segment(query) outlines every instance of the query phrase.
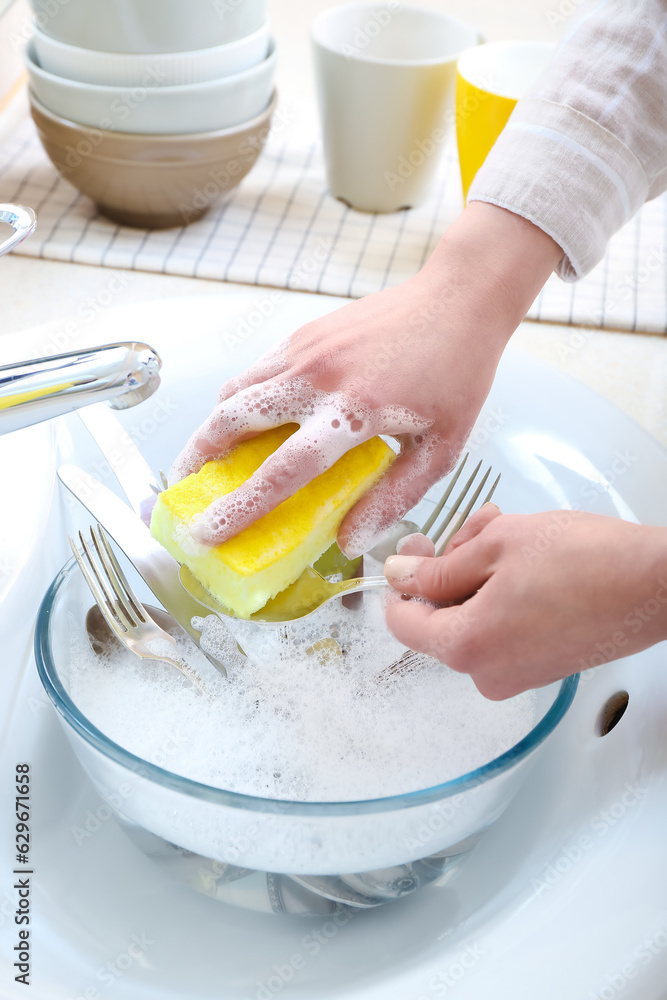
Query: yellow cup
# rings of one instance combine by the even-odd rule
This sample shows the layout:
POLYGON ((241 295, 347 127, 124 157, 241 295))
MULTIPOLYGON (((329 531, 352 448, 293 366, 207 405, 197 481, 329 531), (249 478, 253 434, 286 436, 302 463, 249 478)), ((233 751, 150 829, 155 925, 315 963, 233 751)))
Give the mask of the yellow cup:
POLYGON ((489 43, 470 49, 459 58, 457 69, 456 106, 457 139, 464 200, 476 174, 505 125, 518 100, 525 94, 548 66, 555 51, 555 46, 549 43, 513 41, 489 43))

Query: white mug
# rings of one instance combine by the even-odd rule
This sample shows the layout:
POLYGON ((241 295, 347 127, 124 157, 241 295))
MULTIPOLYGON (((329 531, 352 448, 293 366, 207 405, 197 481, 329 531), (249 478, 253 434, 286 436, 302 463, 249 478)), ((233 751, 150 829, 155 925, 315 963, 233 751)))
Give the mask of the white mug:
POLYGON ((461 53, 481 41, 478 29, 446 14, 423 8, 404 5, 397 0, 377 3, 354 3, 324 11, 313 23, 311 31, 328 182, 331 193, 359 211, 389 212, 421 204, 429 195, 445 139, 454 120, 453 106, 457 60, 461 53))

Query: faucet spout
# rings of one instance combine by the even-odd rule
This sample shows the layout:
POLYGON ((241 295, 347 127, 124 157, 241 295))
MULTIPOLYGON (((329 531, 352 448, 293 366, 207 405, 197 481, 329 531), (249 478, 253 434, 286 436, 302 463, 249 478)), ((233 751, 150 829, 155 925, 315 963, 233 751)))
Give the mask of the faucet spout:
POLYGON ((145 343, 121 342, 0 367, 0 434, 22 428, 102 400, 108 400, 114 409, 128 408, 149 397, 159 385, 161 361, 157 353, 145 343))

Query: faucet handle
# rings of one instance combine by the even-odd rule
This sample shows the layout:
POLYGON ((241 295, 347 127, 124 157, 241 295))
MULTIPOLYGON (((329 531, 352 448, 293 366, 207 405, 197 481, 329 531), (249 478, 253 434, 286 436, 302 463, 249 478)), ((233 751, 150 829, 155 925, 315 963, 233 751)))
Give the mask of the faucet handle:
POLYGON ((9 224, 15 232, 0 244, 0 256, 9 252, 34 232, 37 224, 37 219, 33 209, 23 206, 4 203, 0 203, 0 221, 9 224))

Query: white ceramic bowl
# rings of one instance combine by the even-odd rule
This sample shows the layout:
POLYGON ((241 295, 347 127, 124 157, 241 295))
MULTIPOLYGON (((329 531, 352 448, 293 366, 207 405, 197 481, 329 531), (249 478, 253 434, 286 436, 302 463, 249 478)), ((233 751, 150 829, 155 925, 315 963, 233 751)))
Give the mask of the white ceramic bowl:
POLYGON ((268 56, 261 63, 242 72, 216 80, 177 86, 110 87, 70 80, 47 72, 38 65, 33 41, 26 47, 25 56, 32 93, 47 109, 68 120, 102 130, 149 134, 178 134, 213 131, 233 127, 256 117, 267 107, 271 98, 276 57, 275 45, 271 39, 268 56))
POLYGON ((74 81, 111 86, 177 86, 219 79, 241 72, 262 62, 267 56, 270 40, 269 21, 267 17, 258 30, 236 41, 199 50, 151 54, 117 53, 95 50, 67 44, 50 36, 36 27, 34 35, 34 51, 38 63, 47 72, 74 81))
POLYGON ((122 53, 164 53, 201 49, 234 41, 254 32, 261 26, 266 16, 267 0, 153 0, 30 0, 38 27, 52 37, 71 45, 102 51, 122 53))

